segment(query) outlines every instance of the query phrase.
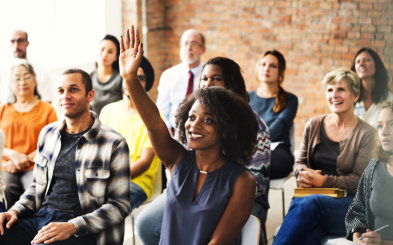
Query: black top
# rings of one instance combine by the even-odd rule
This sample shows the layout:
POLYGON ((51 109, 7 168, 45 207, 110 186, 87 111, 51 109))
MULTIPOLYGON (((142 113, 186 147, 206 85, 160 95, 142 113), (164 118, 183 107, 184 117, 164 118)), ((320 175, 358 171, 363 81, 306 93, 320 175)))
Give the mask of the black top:
POLYGON ((75 158, 76 151, 79 141, 83 134, 89 130, 90 128, 78 134, 69 134, 64 129, 61 133, 61 148, 55 164, 53 175, 50 187, 47 194, 44 198, 42 207, 45 208, 75 215, 75 217, 81 215, 82 211, 78 196, 76 177, 75 158))
POLYGON ((323 122, 322 121, 320 133, 321 141, 315 148, 315 150, 311 158, 311 165, 313 169, 322 170, 322 174, 332 175, 337 176, 336 165, 337 159, 340 153, 340 147, 339 142, 335 142, 329 139, 325 131, 323 122))

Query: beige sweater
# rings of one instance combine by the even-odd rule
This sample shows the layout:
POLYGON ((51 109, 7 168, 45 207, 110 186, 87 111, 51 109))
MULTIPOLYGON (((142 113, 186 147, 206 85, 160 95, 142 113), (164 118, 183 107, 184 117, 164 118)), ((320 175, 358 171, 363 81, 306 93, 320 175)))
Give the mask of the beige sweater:
MULTIPOLYGON (((354 196, 356 193, 358 182, 364 170, 371 159, 376 135, 375 129, 365 122, 359 119, 358 123, 349 137, 339 142, 340 148, 340 153, 337 159, 336 168, 337 176, 328 175, 323 187, 334 187, 346 189, 348 194, 354 196)), ((321 142, 320 132, 322 120, 326 115, 310 118, 305 127, 299 156, 296 157, 294 169, 301 167, 305 167, 312 168, 310 162, 316 146, 321 142)))

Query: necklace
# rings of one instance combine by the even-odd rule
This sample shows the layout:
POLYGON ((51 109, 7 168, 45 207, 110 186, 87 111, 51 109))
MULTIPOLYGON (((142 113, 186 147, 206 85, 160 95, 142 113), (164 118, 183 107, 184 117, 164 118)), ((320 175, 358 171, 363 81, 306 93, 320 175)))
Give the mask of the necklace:
POLYGON ((202 174, 208 174, 208 172, 206 171, 200 170, 198 171, 202 174))

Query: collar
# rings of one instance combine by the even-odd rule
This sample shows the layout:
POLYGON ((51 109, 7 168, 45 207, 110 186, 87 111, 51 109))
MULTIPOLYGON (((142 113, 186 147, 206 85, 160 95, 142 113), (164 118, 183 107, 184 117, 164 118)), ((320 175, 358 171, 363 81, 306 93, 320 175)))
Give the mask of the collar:
MULTIPOLYGON (((81 136, 85 138, 87 142, 92 143, 94 142, 101 126, 101 122, 100 122, 96 113, 92 111, 90 111, 90 115, 93 119, 94 121, 92 127, 84 134, 81 136)), ((61 138, 60 132, 63 130, 66 124, 66 122, 64 118, 57 130, 56 131, 58 132, 56 132, 59 138, 61 138)))

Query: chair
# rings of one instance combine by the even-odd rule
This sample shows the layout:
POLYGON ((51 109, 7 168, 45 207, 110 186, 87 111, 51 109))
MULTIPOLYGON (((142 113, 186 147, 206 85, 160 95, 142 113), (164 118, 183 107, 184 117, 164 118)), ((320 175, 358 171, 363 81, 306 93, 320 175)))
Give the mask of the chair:
POLYGON ((259 245, 260 234, 261 230, 261 225, 259 220, 256 216, 250 215, 250 216, 246 223, 243 227, 241 231, 241 245, 259 245))
MULTIPOLYGON (((159 164, 155 177, 153 185, 153 192, 152 194, 142 205, 150 202, 160 195, 162 191, 162 164, 160 161, 159 164)), ((135 218, 132 212, 131 215, 131 219, 132 237, 132 241, 133 245, 137 244, 136 243, 135 238, 135 218)))
POLYGON ((292 171, 288 176, 280 179, 276 179, 270 180, 270 189, 277 190, 281 191, 282 205, 282 216, 284 220, 285 214, 285 201, 284 188, 283 186, 285 182, 293 176, 294 176, 292 171))

